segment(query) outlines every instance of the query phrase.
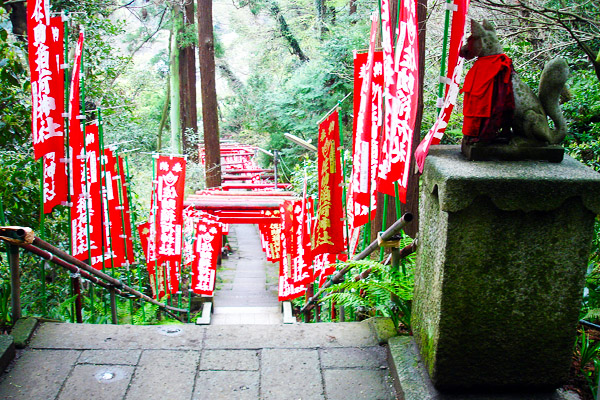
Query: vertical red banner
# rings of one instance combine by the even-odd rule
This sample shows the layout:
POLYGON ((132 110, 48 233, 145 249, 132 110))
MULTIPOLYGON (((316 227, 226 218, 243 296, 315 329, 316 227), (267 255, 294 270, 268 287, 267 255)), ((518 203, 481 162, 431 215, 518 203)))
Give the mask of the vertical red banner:
POLYGON ((123 219, 123 233, 125 236, 125 246, 126 254, 125 254, 127 262, 131 265, 135 262, 132 231, 131 217, 131 213, 129 201, 129 187, 125 172, 123 158, 120 156, 117 157, 118 162, 120 189, 121 204, 123 219))
MULTIPOLYGON (((398 183, 400 201, 405 203, 412 149, 412 138, 414 131, 418 101, 418 46, 416 6, 416 0, 407 0, 401 5, 400 10, 399 29, 394 57, 394 62, 390 73, 392 81, 388 81, 388 68, 387 53, 384 57, 384 67, 386 83, 386 103, 384 139, 381 146, 378 175, 378 191, 391 195, 395 195, 394 184, 398 183)), ((384 42, 384 53, 387 46, 384 42)))
POLYGON ((279 301, 290 300, 302 296, 306 290, 306 286, 294 283, 292 268, 293 268, 293 259, 295 254, 295 250, 297 246, 294 229, 294 202, 287 200, 280 206, 281 224, 281 252, 279 276, 278 297, 279 301))
POLYGON ((217 261, 221 247, 221 224, 216 221, 208 219, 200 218, 196 229, 197 233, 195 250, 196 254, 192 270, 192 289, 194 293, 212 296, 213 294, 216 276, 217 261))
POLYGON ((351 210, 353 217, 353 227, 359 227, 374 219, 377 204, 376 187, 375 179, 377 174, 380 129, 382 125, 383 85, 383 52, 374 52, 377 24, 375 20, 372 25, 370 49, 368 53, 360 53, 355 55, 354 62, 354 110, 355 124, 353 144, 353 155, 351 187, 353 208, 351 210))
POLYGON ((293 216, 294 222, 291 229, 294 233, 291 238, 296 241, 295 252, 292 262, 292 280, 295 285, 305 285, 313 282, 314 278, 312 265, 313 259, 311 247, 311 241, 309 227, 309 222, 312 218, 313 214, 313 203, 312 198, 306 198, 294 202, 294 207, 293 216))
POLYGON ((150 284, 154 299, 161 299, 166 294, 166 284, 162 272, 162 268, 157 268, 157 263, 155 258, 151 249, 152 244, 151 241, 151 226, 150 222, 146 222, 146 223, 138 225, 138 231, 143 252, 145 253, 147 269, 149 276, 150 284), (157 276, 157 271, 161 271, 158 277, 157 276), (159 282, 157 284, 157 278, 160 278, 159 282), (157 294, 157 288, 158 290, 158 297, 157 294))
POLYGON ((459 92, 459 84, 461 79, 464 59, 458 55, 464 38, 465 22, 470 0, 455 0, 456 9, 453 14, 450 45, 448 61, 448 72, 446 77, 447 87, 443 106, 435 123, 426 136, 421 142, 415 151, 415 159, 420 172, 423 172, 425 160, 430 146, 439 144, 445 132, 459 92))
POLYGON ((120 186, 120 177, 118 173, 116 157, 111 149, 105 148, 103 154, 103 174, 104 194, 103 199, 104 215, 104 235, 106 255, 106 266, 119 268, 125 266, 126 259, 125 255, 126 247, 122 210, 119 196, 120 186))
POLYGON ((102 228, 102 212, 100 151, 99 142, 98 126, 94 124, 86 126, 85 143, 85 154, 86 158, 85 171, 88 175, 84 178, 87 198, 87 207, 91 248, 91 265, 97 269, 102 269, 103 250, 102 245, 103 241, 102 228))
POLYGON ((339 120, 337 111, 333 111, 319 126, 318 157, 318 168, 319 194, 316 223, 313 228, 312 247, 314 255, 325 253, 341 253, 345 250, 343 226, 344 211, 342 201, 343 193, 342 188, 343 184, 341 166, 339 127, 339 120))
POLYGON ((53 152, 61 152, 54 156, 63 158, 64 148, 64 122, 63 118, 64 108, 64 74, 61 67, 64 61, 63 26, 60 17, 51 18, 47 0, 30 0, 27 9, 27 13, 29 62, 31 73, 32 103, 32 132, 35 158, 38 159, 48 153, 53 152))
POLYGON ((62 66, 64 62, 64 50, 63 25, 60 17, 51 17, 49 26, 44 24, 45 18, 39 21, 34 18, 34 10, 40 6, 38 0, 35 5, 29 6, 28 31, 32 92, 32 130, 34 146, 34 154, 37 159, 43 154, 43 213, 50 213, 55 206, 67 201, 68 197, 68 182, 64 149, 64 72, 62 66))
POLYGON ((183 204, 186 163, 185 159, 181 157, 168 157, 160 156, 157 161, 157 215, 156 213, 157 229, 156 244, 157 258, 161 261, 167 261, 180 262, 182 253, 183 204))
POLYGON ((84 135, 81 121, 84 121, 84 117, 80 115, 80 72, 81 56, 83 48, 83 33, 81 33, 76 47, 69 102, 69 157, 71 169, 70 182, 71 204, 71 231, 72 255, 80 260, 84 260, 88 258, 88 210, 88 203, 87 199, 89 195, 86 186, 86 176, 85 172, 86 166, 84 135))

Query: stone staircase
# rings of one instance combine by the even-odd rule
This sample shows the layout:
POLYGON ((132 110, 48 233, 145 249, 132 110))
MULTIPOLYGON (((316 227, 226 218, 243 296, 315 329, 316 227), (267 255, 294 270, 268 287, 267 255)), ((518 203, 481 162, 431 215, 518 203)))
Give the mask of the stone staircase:
POLYGON ((296 399, 396 399, 389 372, 385 347, 379 346, 368 324, 362 323, 271 325, 222 325, 200 326, 189 324, 163 326, 99 325, 45 323, 41 325, 29 346, 2 377, 0 384, 0 399, 128 399, 212 399, 271 399, 275 400, 296 399))

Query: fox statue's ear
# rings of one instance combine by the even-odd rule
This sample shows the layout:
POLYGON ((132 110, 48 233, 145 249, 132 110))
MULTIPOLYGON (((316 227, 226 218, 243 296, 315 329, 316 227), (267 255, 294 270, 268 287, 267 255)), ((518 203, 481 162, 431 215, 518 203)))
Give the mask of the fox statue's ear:
POLYGON ((485 20, 483 22, 483 28, 486 30, 491 31, 495 31, 495 29, 494 27, 489 21, 485 20))
POLYGON ((484 31, 484 30, 483 26, 479 24, 476 20, 472 19, 471 20, 471 35, 476 37, 480 37, 483 35, 484 31))

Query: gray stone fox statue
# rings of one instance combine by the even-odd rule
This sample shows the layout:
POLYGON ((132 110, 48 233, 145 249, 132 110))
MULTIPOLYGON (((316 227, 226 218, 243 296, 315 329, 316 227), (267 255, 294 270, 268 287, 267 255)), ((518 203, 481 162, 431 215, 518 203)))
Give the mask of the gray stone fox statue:
MULTIPOLYGON (((566 122, 559 104, 559 98, 567 80, 569 72, 568 65, 564 59, 556 58, 546 64, 540 79, 538 96, 523 82, 519 78, 512 68, 512 61, 503 54, 503 49, 497 38, 494 28, 487 20, 480 24, 471 19, 471 35, 468 39, 466 44, 461 48, 460 55, 468 60, 479 57, 476 63, 483 57, 502 55, 508 62, 506 80, 514 93, 514 105, 511 98, 509 107, 514 107, 512 118, 496 117, 504 120, 502 130, 511 132, 505 135, 505 140, 516 146, 542 146, 561 143, 566 134, 566 122), (548 123, 547 115, 554 121, 555 129, 551 129, 548 123)), ((498 103, 495 99, 491 101, 492 115, 494 104, 498 103)), ((485 75, 486 67, 481 69, 480 76, 485 75)), ((467 115, 465 111, 465 125, 467 122, 467 115)), ((496 132, 502 128, 496 125, 496 132)), ((469 74, 464 82, 466 87, 469 74)), ((498 131, 497 136, 503 136, 498 131)), ((468 98, 465 94, 465 103, 468 98)))

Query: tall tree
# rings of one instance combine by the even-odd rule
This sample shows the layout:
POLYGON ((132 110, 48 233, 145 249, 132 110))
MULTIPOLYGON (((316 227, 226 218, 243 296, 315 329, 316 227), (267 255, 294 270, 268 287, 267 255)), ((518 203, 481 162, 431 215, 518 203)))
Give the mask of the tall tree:
POLYGON ((220 151, 218 116, 218 107, 216 94, 215 75, 215 57, 214 40, 212 18, 212 0, 198 0, 198 38, 199 60, 201 79, 202 113, 204 134, 206 180, 206 187, 217 187, 221 185, 221 174, 220 151))
POLYGON ((178 22, 180 21, 180 17, 177 6, 174 6, 173 13, 173 25, 170 37, 170 62, 169 75, 170 89, 169 93, 170 97, 170 119, 171 141, 171 152, 175 154, 181 154, 183 151, 182 147, 181 124, 180 88, 179 49, 177 38, 178 22))
POLYGON ((195 140, 198 127, 197 114, 196 91, 196 72, 195 49, 195 40, 196 36, 194 22, 194 5, 193 0, 187 0, 183 10, 183 22, 178 33, 179 56, 178 65, 179 70, 180 124, 183 152, 188 155, 193 162, 198 162, 199 156, 196 139, 195 140))
POLYGON ((291 49, 292 53, 298 57, 302 62, 310 60, 304 53, 301 48, 297 40, 291 31, 289 26, 285 18, 282 13, 278 4, 275 0, 271 0, 268 7, 271 14, 273 18, 277 21, 280 33, 287 42, 291 49))

